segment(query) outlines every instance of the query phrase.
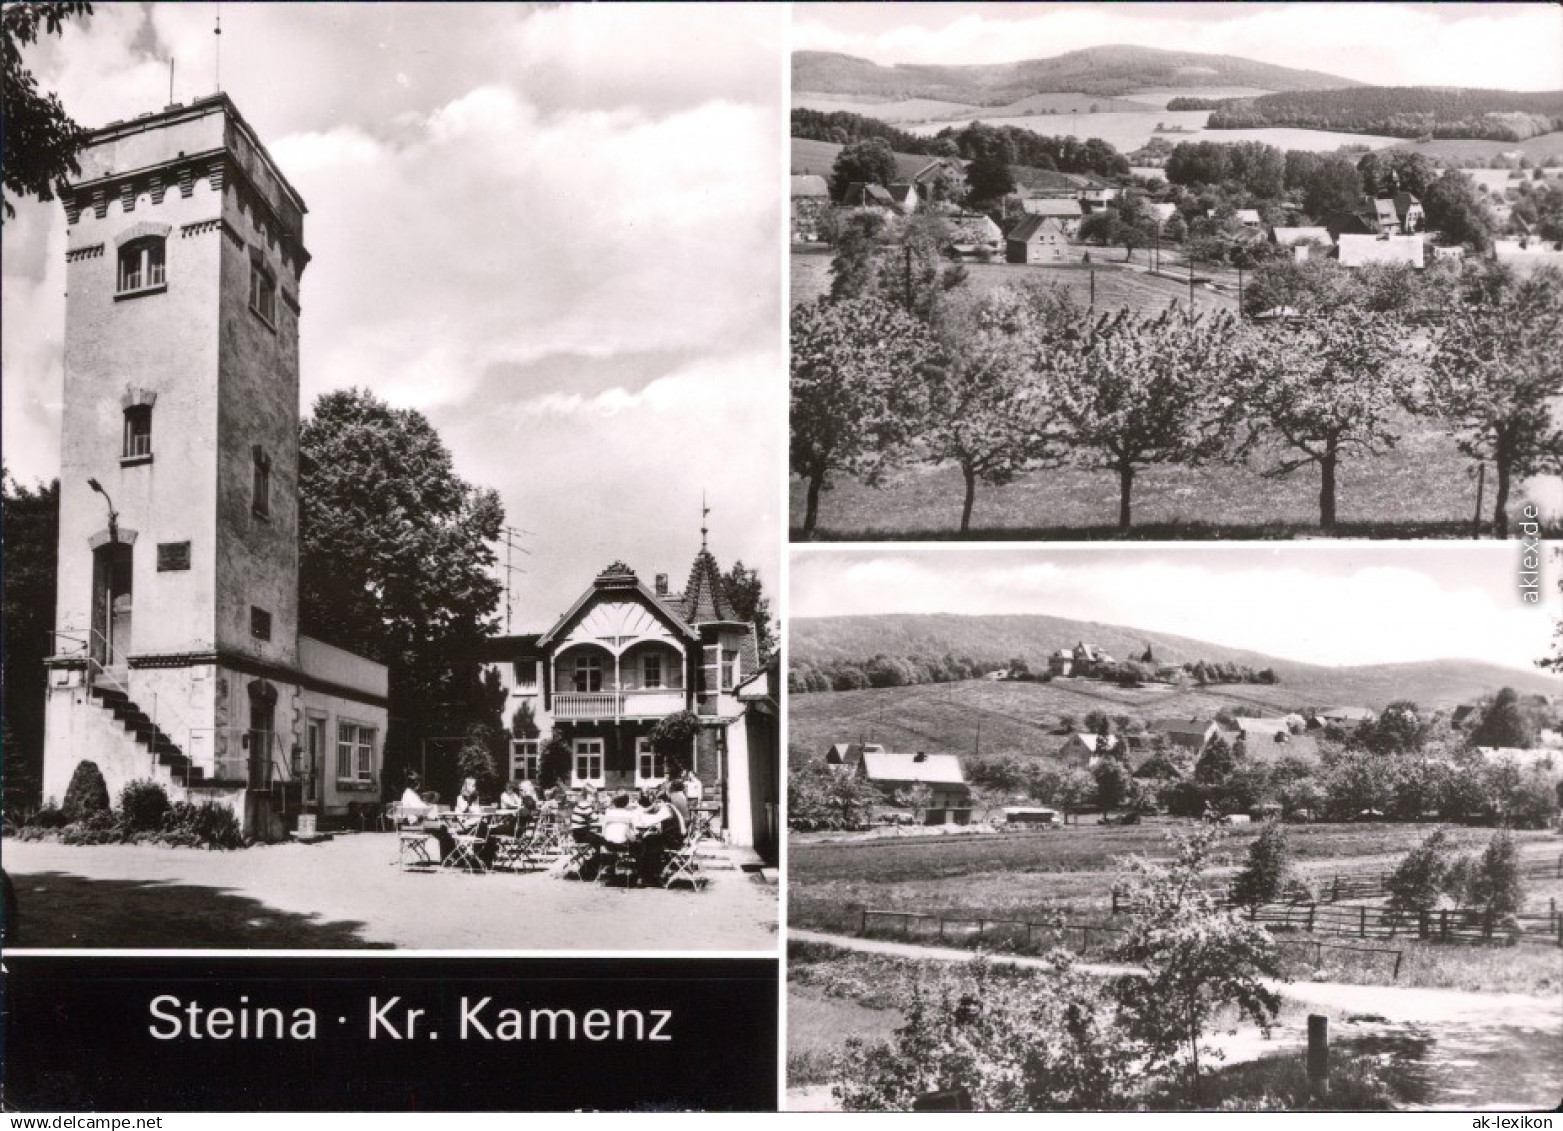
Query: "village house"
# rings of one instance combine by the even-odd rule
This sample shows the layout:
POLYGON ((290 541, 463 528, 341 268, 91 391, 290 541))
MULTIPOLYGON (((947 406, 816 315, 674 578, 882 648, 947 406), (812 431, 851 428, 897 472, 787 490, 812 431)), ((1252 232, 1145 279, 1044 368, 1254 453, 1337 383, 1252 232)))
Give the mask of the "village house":
POLYGON ((1246 229, 1262 229, 1263 221, 1261 216, 1257 209, 1238 209, 1235 213, 1235 220, 1246 229))
POLYGON ((824 176, 805 174, 790 176, 790 228, 792 242, 818 242, 822 237, 822 221, 831 206, 828 184, 824 176))
POLYGON ((1351 729, 1376 718, 1375 714, 1370 708, 1355 706, 1342 706, 1316 711, 1309 721, 1310 725, 1315 727, 1332 726, 1351 729))
POLYGON ((48 666, 43 794, 61 800, 79 762, 93 761, 114 797, 132 780, 155 780, 174 801, 213 802, 232 809, 248 837, 285 838, 302 812, 341 816, 377 805, 387 718, 387 668, 304 635, 298 622, 299 286, 310 257, 304 245, 304 203, 228 96, 217 94, 93 130, 77 157, 79 168, 59 192, 66 216, 64 368, 55 635, 48 666))
POLYGON ((1021 201, 1022 208, 1028 216, 1035 216, 1056 221, 1067 237, 1073 238, 1077 233, 1084 214, 1084 210, 1079 199, 1074 197, 1029 197, 1021 201))
POLYGON ((901 215, 909 215, 915 212, 918 206, 919 198, 916 186, 910 183, 896 183, 885 186, 901 215))
POLYGON ((1080 190, 1079 197, 1085 212, 1089 214, 1105 210, 1121 195, 1121 190, 1117 186, 1099 185, 1093 185, 1080 190))
POLYGON ((1193 718, 1156 720, 1148 724, 1148 732, 1159 736, 1166 747, 1196 758, 1203 753, 1208 742, 1221 732, 1215 720, 1193 718))
POLYGON ((848 185, 841 202, 844 207, 877 209, 890 216, 906 215, 915 209, 915 191, 907 191, 909 186, 901 185, 889 187, 873 183, 853 182, 848 185), (897 196, 896 189, 903 190, 897 196), (910 199, 910 206, 904 204, 910 199))
POLYGON ((827 765, 855 770, 861 764, 864 751, 883 752, 884 746, 876 744, 852 743, 838 743, 832 745, 826 752, 824 760, 827 765))
POLYGON ((906 753, 889 752, 874 746, 864 746, 857 769, 863 778, 875 786, 886 801, 894 803, 897 794, 904 794, 921 786, 929 789, 929 802, 925 818, 927 824, 965 824, 969 822, 971 809, 971 792, 958 756, 946 754, 906 753))
POLYGON ((1270 230, 1270 241, 1280 247, 1290 249, 1294 260, 1299 262, 1307 259, 1316 251, 1329 249, 1334 244, 1328 228, 1321 226, 1307 226, 1287 227, 1277 226, 1270 230))
POLYGON ((1101 757, 1119 755, 1127 750, 1119 736, 1073 731, 1057 752, 1057 756, 1071 764, 1089 767, 1094 766, 1101 757))
POLYGON ((505 691, 504 721, 511 732, 508 778, 543 783, 553 774, 567 786, 636 791, 662 784, 676 773, 695 771, 703 784, 705 798, 719 802, 730 843, 753 847, 771 833, 780 792, 779 734, 775 724, 775 670, 760 668, 754 626, 738 617, 727 597, 716 560, 702 544, 682 593, 671 592, 664 573, 648 588, 623 561, 607 565, 562 616, 545 632, 498 637, 484 643, 477 657, 485 678, 491 673, 505 691), (653 745, 652 733, 658 722, 686 711, 698 718, 698 732, 673 765, 653 745), (545 767, 543 752, 555 736, 568 742, 568 764, 545 767))
POLYGON ((1354 268, 1372 264, 1406 264, 1419 269, 1423 268, 1425 253, 1424 239, 1421 234, 1402 236, 1378 236, 1341 234, 1337 242, 1339 261, 1343 267, 1354 268))
POLYGON ((1061 225, 1052 218, 1029 214, 1011 230, 1005 240, 1007 262, 1015 264, 1059 263, 1071 258, 1068 240, 1061 225))
POLYGON ((988 215, 980 214, 956 214, 943 218, 950 229, 950 241, 947 250, 962 257, 998 258, 1004 250, 1004 234, 988 215))
POLYGON ((1425 221, 1425 212, 1419 199, 1411 193, 1400 192, 1389 198, 1378 198, 1373 201, 1374 220, 1381 235, 1410 235, 1421 231, 1425 221))

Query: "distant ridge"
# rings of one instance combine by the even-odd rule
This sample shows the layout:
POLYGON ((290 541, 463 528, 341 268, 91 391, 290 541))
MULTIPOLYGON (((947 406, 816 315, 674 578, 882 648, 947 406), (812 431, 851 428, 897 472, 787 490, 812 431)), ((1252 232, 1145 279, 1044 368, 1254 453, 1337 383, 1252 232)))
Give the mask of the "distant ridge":
POLYGON ((1140 655, 1149 644, 1159 662, 1182 663, 1201 659, 1276 670, 1280 687, 1300 704, 1350 703, 1379 708, 1396 699, 1408 698, 1426 707, 1452 706, 1511 686, 1520 692, 1557 693, 1563 688, 1556 677, 1475 660, 1447 659, 1419 662, 1333 667, 1301 663, 1261 653, 1164 633, 1043 615, 888 614, 815 618, 792 618, 789 623, 790 662, 820 663, 838 659, 865 660, 876 654, 942 656, 946 653, 1002 661, 1018 656, 1037 667, 1051 651, 1082 641, 1122 659, 1140 655))
POLYGON ((904 64, 885 66, 839 52, 799 51, 792 56, 792 88, 798 92, 845 95, 891 100, 924 98, 986 106, 1002 106, 1036 93, 1071 92, 1112 96, 1150 89, 1189 89, 1207 87, 1246 87, 1274 91, 1325 90, 1365 85, 1336 75, 1267 64, 1235 56, 1202 54, 1123 45, 1109 45, 1073 51, 1056 56, 1001 64, 904 64))

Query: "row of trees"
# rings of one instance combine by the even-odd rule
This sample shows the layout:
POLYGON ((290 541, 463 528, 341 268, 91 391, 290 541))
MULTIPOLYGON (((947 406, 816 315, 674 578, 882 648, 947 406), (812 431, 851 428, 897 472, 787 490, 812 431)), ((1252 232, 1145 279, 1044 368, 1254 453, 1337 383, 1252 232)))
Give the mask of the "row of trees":
POLYGON ((1377 87, 1289 91, 1221 102, 1212 112, 1207 126, 1213 129, 1292 127, 1413 138, 1423 136, 1518 141, 1563 129, 1563 99, 1555 92, 1524 92, 1434 87, 1377 87))
MULTIPOLYGON (((899 461, 916 460, 959 467, 965 486, 960 530, 967 532, 977 484, 1003 486, 1031 469, 1071 466, 1113 474, 1119 482, 1119 530, 1130 528, 1134 478, 1148 466, 1246 462, 1258 450, 1288 453, 1266 474, 1278 476, 1313 467, 1319 475, 1320 526, 1328 533, 1336 527, 1338 471, 1354 457, 1390 451, 1402 436, 1402 413, 1421 413, 1438 421, 1470 458, 1495 465, 1494 531, 1505 534, 1513 479, 1563 468, 1563 430, 1552 407, 1563 388, 1554 342, 1563 337, 1563 273, 1541 269, 1524 278, 1482 264, 1440 275, 1440 284, 1409 290, 1402 309, 1370 309, 1352 287, 1306 297, 1308 316, 1246 326, 1230 315, 1083 311, 1064 288, 1015 287, 973 298, 935 268, 915 270, 909 245, 903 277, 868 243, 837 255, 831 298, 792 310, 790 469, 806 482, 805 538, 815 530, 820 495, 839 473, 876 485, 899 461)), ((1290 268, 1265 282, 1266 294, 1300 299, 1290 268)))
POLYGON ((790 693, 855 690, 955 682, 979 678, 1004 666, 1002 662, 993 660, 976 660, 969 656, 958 657, 948 652, 942 657, 877 655, 867 660, 838 659, 820 662, 796 661, 789 666, 788 687, 790 693))

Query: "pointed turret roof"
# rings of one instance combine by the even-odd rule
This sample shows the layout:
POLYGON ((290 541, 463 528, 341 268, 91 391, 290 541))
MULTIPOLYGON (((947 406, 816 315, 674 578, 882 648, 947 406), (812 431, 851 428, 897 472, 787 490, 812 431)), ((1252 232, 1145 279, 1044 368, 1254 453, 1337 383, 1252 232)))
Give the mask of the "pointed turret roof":
POLYGON ((696 556, 683 594, 681 612, 685 620, 694 625, 713 622, 741 622, 726 594, 719 567, 713 555, 703 546, 696 556))

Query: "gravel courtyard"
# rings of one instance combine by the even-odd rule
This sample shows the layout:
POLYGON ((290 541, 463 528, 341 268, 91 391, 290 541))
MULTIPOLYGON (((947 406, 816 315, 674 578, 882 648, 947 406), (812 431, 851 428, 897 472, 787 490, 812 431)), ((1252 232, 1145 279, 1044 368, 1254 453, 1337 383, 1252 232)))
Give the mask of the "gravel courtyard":
POLYGON ((312 845, 291 843, 224 852, 145 845, 73 846, 5 838, 0 859, 18 894, 19 947, 207 948, 386 948, 427 950, 776 951, 779 890, 771 872, 766 879, 710 861, 703 871, 710 881, 703 890, 621 889, 558 879, 546 872, 469 874, 445 870, 403 872, 397 865, 395 836, 363 832, 312 845))

